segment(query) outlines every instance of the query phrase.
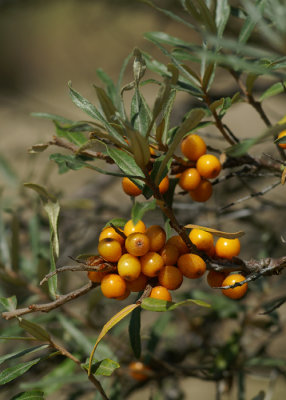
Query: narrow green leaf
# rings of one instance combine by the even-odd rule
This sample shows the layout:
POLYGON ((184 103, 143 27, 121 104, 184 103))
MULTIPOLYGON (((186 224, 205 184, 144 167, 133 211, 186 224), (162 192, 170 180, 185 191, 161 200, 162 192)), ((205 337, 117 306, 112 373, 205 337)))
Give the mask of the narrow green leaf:
POLYGON ((50 336, 46 330, 39 325, 33 322, 26 320, 22 318, 19 318, 19 326, 35 338, 41 341, 45 341, 46 342, 50 340, 50 336))
POLYGON ((138 131, 131 129, 127 128, 127 132, 128 140, 130 144, 130 148, 134 157, 134 159, 137 165, 142 169, 144 169, 150 159, 150 153, 149 146, 147 138, 141 135, 138 131))
POLYGON ((141 308, 135 308, 131 314, 131 316, 129 326, 129 337, 131 346, 135 357, 139 359, 141 355, 141 337, 140 333, 141 325, 141 308))
MULTIPOLYGON (((97 376, 111 376, 115 369, 119 368, 121 366, 115 361, 107 358, 100 361, 98 361, 94 360, 91 367, 91 374, 97 376)), ((84 369, 88 370, 88 364, 83 364, 85 365, 82 365, 84 369)))
POLYGON ((176 303, 166 301, 157 299, 154 299, 149 297, 144 299, 141 304, 141 308, 151 311, 160 312, 171 311, 175 309, 180 306, 185 305, 190 303, 195 304, 202 307, 212 307, 207 303, 201 300, 191 299, 186 300, 176 303))
POLYGON ((128 219, 122 218, 114 218, 107 222, 105 226, 104 227, 104 228, 110 226, 111 226, 111 224, 118 227, 122 227, 126 224, 127 220, 128 219))
POLYGON ((4 370, 0 373, 0 385, 4 385, 9 382, 26 373, 29 369, 40 361, 40 357, 36 359, 28 362, 22 363, 20 363, 15 366, 8 368, 4 370))
MULTIPOLYGON (((88 140, 85 134, 80 131, 74 131, 74 125, 70 125, 66 127, 61 125, 56 121, 54 122, 56 129, 56 133, 58 137, 62 137, 66 139, 70 142, 78 146, 81 146, 87 142, 88 140)), ((91 126, 90 128, 90 132, 92 130, 91 126)), ((34 146, 32 148, 34 151, 34 146)), ((42 151, 42 148, 39 149, 42 151)))
POLYGON ((215 65, 214 63, 210 63, 207 67, 204 74, 202 83, 202 87, 206 90, 209 88, 210 84, 212 81, 214 76, 215 70, 215 65))
POLYGON ((205 0, 191 0, 194 2, 192 3, 197 3, 197 7, 198 7, 200 13, 201 19, 205 24, 206 27, 210 32, 215 33, 216 33, 216 27, 214 19, 211 13, 206 4, 205 0))
MULTIPOLYGON (((125 152, 125 151, 114 148, 113 148, 109 146, 108 145, 107 150, 108 155, 112 158, 119 168, 127 175, 133 175, 145 177, 142 171, 136 163, 133 157, 125 152)), ((144 181, 136 179, 132 179, 133 182, 142 190, 144 185, 144 181)))
POLYGON ((11 400, 44 400, 44 392, 36 390, 31 390, 33 391, 22 392, 13 397, 11 400))
POLYGON ((141 94, 138 87, 137 88, 136 86, 134 95, 132 99, 131 106, 131 122, 134 129, 138 131, 141 135, 146 136, 149 126, 151 122, 151 112, 145 100, 141 94))
POLYGON ((70 125, 74 123, 73 121, 65 118, 64 117, 53 114, 46 113, 40 112, 35 112, 31 113, 31 116, 39 118, 43 118, 48 119, 59 122, 60 123, 64 124, 68 124, 70 125))
POLYGON ((116 109, 114 105, 109 97, 103 89, 94 85, 94 87, 96 91, 99 102, 107 120, 110 122, 114 122, 114 117, 116 113, 116 109))
POLYGON ((107 92, 109 96, 113 102, 114 104, 116 101, 116 94, 117 94, 115 85, 112 80, 109 76, 103 69, 99 68, 96 71, 97 75, 100 79, 106 86, 107 92))
POLYGON ((228 0, 221 0, 217 2, 216 9, 216 16, 215 20, 217 28, 217 33, 218 37, 222 37, 224 31, 228 21, 230 14, 231 11, 228 0))
POLYGON ((278 82, 269 87, 260 97, 259 100, 260 102, 270 97, 277 95, 281 93, 285 93, 286 91, 286 81, 282 82, 278 82))
POLYGON ((256 0, 256 7, 255 5, 256 11, 256 15, 254 20, 253 15, 247 17, 241 29, 238 39, 239 43, 246 43, 250 37, 256 25, 260 18, 262 18, 262 14, 266 1, 267 0, 256 0))
POLYGON ((133 223, 135 224, 140 220, 141 220, 146 212, 156 209, 156 200, 154 199, 155 200, 144 202, 135 202, 132 208, 132 213, 131 211, 132 219, 133 223))
POLYGON ((71 83, 69 83, 70 95, 74 104, 85 112, 90 116, 95 119, 101 122, 107 131, 110 135, 111 136, 117 139, 120 143, 125 144, 126 144, 123 138, 102 115, 93 104, 92 104, 71 87, 71 83))
POLYGON ((15 295, 8 298, 1 297, 0 299, 0 303, 3 305, 6 310, 10 311, 14 311, 17 307, 17 299, 15 295))
POLYGON ((27 354, 31 353, 45 349, 49 347, 48 345, 40 345, 38 346, 37 346, 20 351, 14 352, 0 357, 0 364, 1 364, 6 361, 9 360, 21 357, 27 354))

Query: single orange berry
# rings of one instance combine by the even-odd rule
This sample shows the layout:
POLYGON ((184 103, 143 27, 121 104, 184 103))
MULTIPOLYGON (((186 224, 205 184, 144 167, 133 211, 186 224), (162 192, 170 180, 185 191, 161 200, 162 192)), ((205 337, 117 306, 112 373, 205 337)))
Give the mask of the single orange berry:
POLYGON ((161 194, 163 194, 167 192, 169 188, 169 182, 170 184, 168 176, 165 176, 162 180, 159 185, 159 190, 161 194))
POLYGON ((167 265, 160 272, 158 276, 158 280, 161 286, 163 286, 169 290, 173 290, 178 289, 181 285, 183 281, 183 276, 181 271, 176 267, 167 265))
POLYGON ((101 256, 107 261, 112 262, 117 262, 121 256, 122 254, 122 248, 120 244, 117 240, 109 238, 108 238, 101 240, 98 245, 98 251, 101 256))
POLYGON ((98 258, 93 257, 89 257, 89 258, 87 261, 87 265, 92 266, 92 265, 96 265, 98 269, 99 270, 89 271, 88 272, 88 279, 95 283, 100 283, 103 278, 108 272, 103 270, 105 267, 105 265, 103 264, 99 264, 92 259, 94 259, 98 260, 98 258))
POLYGON ((240 252, 240 242, 238 238, 234 239, 219 238, 216 243, 215 248, 216 255, 221 258, 231 259, 234 257, 238 256, 240 252))
POLYGON ((183 275, 191 279, 195 279, 199 278, 205 273, 206 269, 206 264, 204 260, 199 256, 195 254, 189 253, 180 256, 177 263, 178 266, 183 275))
POLYGON ((150 242, 149 238, 147 234, 136 232, 131 234, 127 237, 127 238, 125 242, 125 247, 128 253, 129 253, 135 256, 142 256, 148 252, 150 248, 150 242))
POLYGON ((115 299, 120 301, 124 300, 129 296, 131 291, 126 287, 125 293, 121 296, 115 298, 115 299))
POLYGON ((173 236, 167 240, 166 245, 174 245, 179 251, 179 255, 184 254, 189 252, 189 250, 186 244, 183 239, 182 239, 180 235, 177 235, 173 236))
POLYGON ((200 157, 197 161, 196 167, 198 171, 201 176, 207 179, 212 179, 218 176, 221 170, 221 164, 218 158, 215 156, 211 154, 205 154, 200 157))
POLYGON ((204 202, 208 200, 211 197, 212 193, 212 187, 211 183, 207 180, 201 180, 200 184, 199 185, 196 189, 189 191, 189 193, 192 199, 197 202, 204 202))
POLYGON ((153 147, 149 146, 149 150, 151 155, 155 155, 156 153, 155 149, 153 147))
POLYGON ((118 270, 119 275, 123 278, 128 281, 130 281, 134 280, 138 278, 141 272, 141 266, 140 262, 138 258, 130 254, 126 253, 121 256, 118 262, 117 268, 118 270))
POLYGON ((151 369, 140 361, 134 361, 136 362, 131 362, 128 367, 129 373, 132 378, 137 381, 141 382, 147 380, 151 374, 151 369))
POLYGON ((198 160, 202 155, 206 153, 206 145, 203 139, 198 135, 194 134, 190 134, 185 138, 181 144, 181 150, 184 156, 188 158, 189 160, 194 161, 198 160))
POLYGON ((169 243, 164 246, 160 253, 163 259, 165 265, 175 265, 179 256, 179 250, 176 246, 169 243))
POLYGON ((127 195, 135 197, 140 195, 142 192, 140 188, 128 178, 126 177, 125 176, 122 180, 122 186, 123 190, 127 195))
MULTIPOLYGON (((278 138, 279 139, 285 136, 286 136, 286 130, 283 130, 283 131, 279 133, 278 138)), ((284 148, 282 149, 286 149, 286 143, 279 143, 279 145, 278 143, 279 147, 284 148)))
POLYGON ((165 243, 166 238, 166 234, 163 228, 158 225, 152 225, 147 229, 146 234, 148 236, 150 243, 150 251, 154 251, 156 252, 160 250, 161 250, 165 243))
POLYGON ((210 250, 214 246, 213 239, 213 235, 210 233, 206 231, 199 229, 194 228, 196 229, 192 229, 189 235, 189 237, 192 242, 199 250, 206 251, 210 250))
MULTIPOLYGON (((248 284, 244 283, 243 285, 228 289, 222 289, 222 293, 226 296, 232 299, 238 299, 244 296, 248 288, 248 284)), ((231 274, 226 277, 223 282, 221 286, 226 286, 233 285, 238 282, 241 282, 245 280, 245 278, 243 275, 239 274, 235 273, 237 274, 231 274)))
POLYGON ((131 292, 139 292, 144 290, 147 284, 148 280, 147 276, 141 273, 138 278, 132 281, 128 281, 127 280, 126 285, 131 292))
POLYGON ((142 273, 145 275, 149 277, 154 277, 158 275, 160 271, 164 266, 164 262, 163 259, 160 254, 159 254, 155 252, 148 252, 148 253, 141 257, 141 261, 142 273))
POLYGON ((172 297, 169 291, 165 287, 161 286, 157 286, 152 289, 152 290, 149 297, 153 298, 167 301, 171 302, 172 301, 172 297))
POLYGON ((212 270, 208 272, 207 278, 207 282, 210 287, 221 287, 223 282, 227 275, 226 273, 213 270, 212 270))
POLYGON ((103 278, 101 282, 101 290, 104 296, 108 298, 117 298, 124 295, 126 290, 126 284, 123 278, 116 274, 108 274, 103 277, 103 278))
MULTIPOLYGON (((118 233, 116 231, 113 227, 105 227, 101 232, 99 237, 99 241, 100 241, 106 238, 109 238, 117 240, 121 245, 123 245, 125 240, 124 238, 124 234, 122 235, 121 235, 118 233)), ((118 228, 120 232, 121 231, 123 233, 122 229, 118 228)))
POLYGON ((128 236, 133 233, 137 232, 144 233, 146 232, 146 227, 143 221, 139 220, 137 224, 134 225, 132 220, 130 220, 125 224, 124 228, 124 232, 126 236, 128 236))
POLYGON ((201 181, 201 177, 197 169, 195 168, 188 168, 180 175, 179 184, 182 189, 188 191, 196 189, 199 185, 201 181))

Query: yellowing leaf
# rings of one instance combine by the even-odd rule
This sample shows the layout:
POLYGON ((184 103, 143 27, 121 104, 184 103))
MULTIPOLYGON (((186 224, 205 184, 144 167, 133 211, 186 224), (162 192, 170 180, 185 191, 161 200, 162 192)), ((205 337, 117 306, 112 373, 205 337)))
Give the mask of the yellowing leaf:
POLYGON ((211 233, 216 236, 231 239, 239 238, 245 234, 245 232, 241 231, 236 232, 232 233, 225 232, 221 231, 215 229, 197 225, 192 224, 189 224, 185 225, 185 228, 196 229, 198 229, 206 231, 211 233))
POLYGON ((286 166, 283 170, 281 177, 281 184, 284 185, 285 184, 286 176, 286 166))
POLYGON ((101 340, 112 327, 113 327, 136 308, 140 306, 139 302, 138 304, 132 304, 127 306, 120 311, 116 314, 106 323, 101 331, 97 340, 90 355, 89 361, 88 374, 89 375, 91 374, 91 370, 93 357, 96 349, 98 345, 101 340))

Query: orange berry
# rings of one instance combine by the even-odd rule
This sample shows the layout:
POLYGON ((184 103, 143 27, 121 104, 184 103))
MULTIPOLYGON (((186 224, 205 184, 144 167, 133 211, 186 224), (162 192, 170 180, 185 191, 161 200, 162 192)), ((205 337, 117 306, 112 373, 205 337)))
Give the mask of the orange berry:
POLYGON ((182 239, 180 235, 175 235, 167 240, 166 245, 174 245, 179 251, 179 255, 184 254, 189 252, 189 250, 186 244, 183 239, 182 239))
POLYGON ((167 192, 169 188, 169 180, 168 176, 165 176, 162 180, 159 185, 159 190, 161 194, 163 194, 167 192))
POLYGON ((132 281, 128 281, 127 280, 126 285, 131 292, 139 292, 144 290, 147 284, 148 280, 147 276, 141 273, 138 278, 132 281))
POLYGON ((137 232, 130 234, 127 238, 125 242, 125 247, 128 253, 129 253, 135 256, 142 256, 148 252, 150 248, 150 241, 147 235, 147 234, 137 232))
POLYGON ((215 156, 211 154, 205 154, 200 157, 197 161, 196 167, 198 171, 201 176, 207 179, 212 179, 218 176, 221 170, 221 164, 218 158, 215 156))
POLYGON ((122 248, 120 244, 117 240, 110 238, 106 238, 102 240, 101 240, 98 245, 98 251, 101 256, 107 261, 112 262, 117 262, 121 256, 122 254, 122 248))
POLYGON ((142 273, 147 276, 150 277, 154 277, 158 275, 160 271, 164 266, 164 262, 162 257, 158 253, 154 252, 148 252, 148 253, 141 257, 141 261, 142 273))
POLYGON ((194 228, 196 229, 192 229, 189 235, 189 237, 192 242, 199 250, 206 251, 210 250, 214 246, 213 239, 213 235, 210 233, 206 231, 199 229, 194 228))
POLYGON ((161 286, 163 286, 169 290, 173 290, 178 289, 181 285, 183 280, 183 276, 180 270, 177 268, 178 267, 166 265, 160 272, 158 276, 158 280, 161 286))
MULTIPOLYGON (((103 268, 105 268, 105 265, 104 264, 98 265, 96 266, 100 269, 92 271, 88 271, 88 279, 95 283, 100 283, 103 278, 108 272, 106 271, 102 271, 103 268)), ((87 265, 91 265, 93 264, 89 264, 87 265)))
POLYGON ((140 361, 134 361, 136 362, 131 362, 128 367, 130 376, 135 380, 141 382, 147 379, 150 375, 151 369, 140 361))
POLYGON ((146 232, 146 227, 143 221, 139 220, 137 224, 135 225, 134 225, 132 220, 130 220, 125 224, 124 228, 124 232, 126 236, 128 236, 133 233, 137 232, 144 233, 146 232))
POLYGON ((128 281, 130 281, 134 280, 138 278, 141 272, 141 266, 140 262, 138 258, 130 254, 126 253, 121 256, 118 262, 117 268, 118 270, 119 275, 123 278, 128 281))
POLYGON ((117 298, 124 295, 126 290, 126 284, 123 278, 116 274, 108 274, 103 277, 103 278, 101 282, 101 290, 104 296, 108 298, 117 298))
POLYGON ((183 190, 189 191, 192 190, 196 189, 199 185, 201 181, 201 177, 197 169, 195 168, 188 168, 180 175, 179 184, 183 190))
POLYGON ((153 288, 149 297, 153 298, 167 301, 171 302, 172 301, 172 297, 170 293, 165 287, 161 286, 157 286, 153 288))
POLYGON ((207 282, 210 287, 221 287, 223 282, 227 275, 226 273, 213 270, 210 270, 207 276, 207 282))
MULTIPOLYGON (((112 227, 105 227, 101 232, 99 237, 99 241, 100 241, 106 238, 109 238, 117 240, 121 245, 123 245, 125 240, 123 236, 116 232, 116 230, 112 227)), ((123 232, 119 227, 118 229, 123 233, 123 232)))
POLYGON ((139 194, 143 194, 142 193, 141 189, 136 186, 129 178, 125 177, 122 180, 122 186, 123 190, 127 195, 135 197, 141 195, 139 194))
POLYGON ((183 275, 191 279, 195 279, 199 278, 205 273, 206 269, 206 264, 204 260, 199 256, 195 254, 189 253, 180 256, 177 263, 178 266, 183 275))
POLYGON ((163 228, 158 225, 152 225, 147 229, 146 234, 148 236, 150 243, 150 251, 154 251, 156 252, 160 250, 164 246, 166 238, 166 234, 163 228))
MULTIPOLYGON (((279 133, 278 138, 279 139, 285 136, 286 136, 286 130, 283 130, 283 131, 279 133)), ((286 143, 279 143, 279 145, 278 143, 279 147, 284 148, 282 149, 286 149, 286 143)))
POLYGON ((181 150, 184 156, 188 158, 189 160, 194 161, 198 160, 202 155, 206 153, 206 145, 203 139, 198 135, 194 134, 190 134, 185 138, 181 144, 181 150))
POLYGON ((121 296, 115 298, 115 299, 120 301, 124 300, 129 296, 131 291, 126 287, 125 293, 121 296))
MULTIPOLYGON (((248 288, 248 284, 244 283, 242 286, 238 286, 234 288, 226 289, 222 289, 222 293, 226 296, 232 299, 238 299, 244 296, 248 288)), ((245 280, 245 278, 243 275, 235 273, 236 274, 231 274, 226 277, 223 282, 221 286, 227 286, 235 284, 237 282, 241 282, 245 280)))
POLYGON ((156 153, 155 149, 153 147, 149 146, 149 150, 151 155, 155 155, 156 153))
POLYGON ((179 256, 179 250, 176 246, 169 243, 164 246, 160 253, 163 259, 165 265, 175 265, 179 256))
POLYGON ((239 255, 240 251, 240 242, 238 238, 234 239, 219 238, 217 242, 216 241, 215 249, 216 255, 221 258, 231 259, 234 257, 239 255))
POLYGON ((200 184, 199 185, 196 189, 189 191, 189 193, 192 199, 197 202, 204 202, 208 200, 211 197, 212 193, 212 187, 211 183, 207 180, 201 180, 200 184))

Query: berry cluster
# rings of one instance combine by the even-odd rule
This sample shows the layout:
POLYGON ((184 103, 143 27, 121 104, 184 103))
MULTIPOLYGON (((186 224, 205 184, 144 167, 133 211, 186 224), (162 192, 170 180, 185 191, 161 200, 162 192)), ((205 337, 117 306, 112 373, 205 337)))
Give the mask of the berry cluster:
MULTIPOLYGON (((203 258, 196 254, 191 253, 184 241, 178 234, 166 240, 166 234, 163 228, 158 225, 152 225, 147 229, 144 223, 140 220, 135 226, 130 219, 125 225, 123 230, 108 227, 102 230, 99 238, 98 251, 100 257, 90 257, 87 261, 87 265, 97 265, 97 270, 87 272, 90 280, 101 284, 101 291, 105 297, 120 300, 127 298, 131 292, 139 292, 144 290, 149 283, 152 288, 150 297, 168 301, 172 301, 170 290, 176 290, 181 286, 184 277, 191 279, 198 279, 206 272, 206 263, 203 258)), ((211 257, 231 259, 240 253, 240 243, 238 239, 229 239, 219 238, 215 244, 211 233, 198 229, 192 229, 189 235, 191 241, 199 250, 211 257)), ((239 274, 228 275, 220 272, 210 271, 207 278, 209 285, 214 287, 231 285, 238 281, 242 281, 246 278, 239 274)), ((224 294, 231 298, 241 298, 247 290, 247 283, 241 286, 223 290, 224 294)))
POLYGON ((199 136, 195 134, 190 134, 181 142, 181 150, 184 156, 191 161, 196 162, 196 167, 188 168, 179 175, 179 184, 182 189, 189 192, 190 195, 193 200, 199 202, 205 202, 212 196, 212 185, 209 179, 213 179, 217 177, 221 170, 221 164, 218 158, 211 154, 206 154, 206 145, 203 139, 199 136))

